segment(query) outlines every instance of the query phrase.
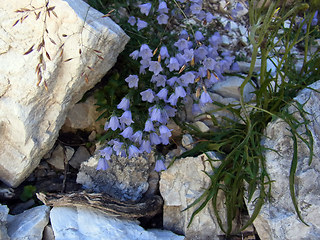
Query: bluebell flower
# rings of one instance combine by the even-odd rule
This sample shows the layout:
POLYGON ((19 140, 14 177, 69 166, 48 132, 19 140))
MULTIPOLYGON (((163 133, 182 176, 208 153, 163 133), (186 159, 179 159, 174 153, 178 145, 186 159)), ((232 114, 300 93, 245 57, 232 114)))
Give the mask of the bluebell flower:
POLYGON ((194 50, 192 49, 184 49, 184 54, 182 55, 184 59, 185 62, 189 62, 193 59, 194 55, 194 50))
POLYGON ((144 131, 147 132, 155 131, 152 121, 149 119, 145 122, 145 126, 144 131))
POLYGON ((161 120, 161 110, 159 108, 155 107, 154 107, 150 115, 151 122, 152 121, 156 121, 160 122, 161 120))
POLYGON ((106 160, 110 160, 111 158, 112 152, 113 154, 113 149, 109 146, 108 146, 103 149, 99 151, 101 156, 103 156, 106 160))
POLYGON ((140 93, 141 97, 142 95, 142 101, 146 101, 152 103, 154 99, 154 92, 150 89, 148 89, 140 93))
POLYGON ((160 137, 162 136, 168 138, 172 136, 171 131, 173 130, 170 130, 167 126, 163 125, 162 125, 159 127, 160 137))
POLYGON ((120 134, 121 135, 125 138, 131 139, 133 133, 133 129, 130 127, 128 127, 124 129, 120 134))
POLYGON ((170 72, 174 71, 174 70, 178 71, 180 69, 180 65, 178 61, 175 57, 171 57, 168 65, 166 66, 168 67, 170 72))
POLYGON ((151 144, 149 140, 143 140, 140 147, 140 151, 143 152, 151 153, 152 147, 151 149, 151 144))
POLYGON ((161 139, 159 137, 156 133, 152 132, 151 134, 150 132, 150 143, 153 145, 157 145, 161 143, 161 139))
POLYGON ((209 57, 208 57, 206 58, 205 58, 203 62, 203 66, 207 69, 212 70, 214 70, 215 66, 217 63, 215 60, 209 57))
POLYGON ((168 105, 166 105, 165 104, 164 109, 169 117, 174 117, 176 115, 177 109, 174 108, 168 105))
POLYGON ((200 103, 201 105, 205 105, 207 103, 211 103, 213 102, 209 94, 205 91, 203 91, 200 97, 200 103))
POLYGON ((206 15, 206 19, 207 23, 210 23, 215 19, 217 18, 214 16, 209 12, 207 12, 206 15))
POLYGON ((153 55, 152 50, 150 48, 147 44, 142 44, 140 48, 139 56, 143 58, 141 59, 148 59, 152 57, 153 55))
POLYGON ((189 48, 189 44, 187 40, 185 39, 179 39, 178 41, 174 43, 175 44, 173 45, 177 47, 179 51, 184 51, 182 50, 187 49, 189 48))
POLYGON ((118 156, 119 156, 122 150, 122 148, 123 142, 117 141, 118 140, 113 140, 113 149, 116 153, 118 156))
POLYGON ((156 161, 155 168, 154 170, 157 172, 162 172, 160 171, 166 170, 166 168, 163 161, 160 159, 156 161))
POLYGON ((198 41, 202 41, 204 38, 203 34, 199 31, 196 31, 195 34, 195 39, 198 41))
POLYGON ((157 10, 160 14, 167 13, 168 13, 168 9, 169 10, 166 3, 167 2, 161 1, 159 4, 158 10, 157 10))
POLYGON ((104 158, 99 158, 99 159, 96 170, 102 170, 104 171, 108 169, 109 167, 109 166, 106 159, 104 158))
POLYGON ((157 75, 153 75, 150 81, 153 83, 156 83, 157 88, 158 87, 163 86, 161 87, 165 87, 166 83, 166 76, 161 74, 157 75))
POLYGON ((162 88, 157 94, 157 96, 159 99, 163 99, 165 102, 167 98, 168 90, 166 88, 162 88))
POLYGON ((234 72, 240 72, 240 68, 238 63, 236 62, 234 62, 231 67, 231 70, 234 72))
POLYGON ((153 72, 156 76, 157 75, 164 69, 160 66, 162 65, 157 61, 150 61, 149 71, 153 72))
POLYGON ((175 88, 175 92, 176 96, 184 98, 186 96, 186 92, 184 88, 182 86, 178 86, 176 87, 175 88))
POLYGON ((179 38, 182 39, 183 39, 187 40, 189 36, 187 31, 184 29, 182 30, 181 31, 179 35, 179 38))
POLYGON ((169 58, 170 57, 166 46, 162 46, 160 49, 160 55, 162 59, 169 58))
POLYGON ((110 119, 109 123, 108 124, 106 128, 105 126, 105 130, 109 129, 110 128, 114 131, 118 128, 120 127, 119 120, 118 122, 118 117, 116 116, 112 116, 110 119))
POLYGON ((129 88, 137 88, 138 86, 139 79, 137 75, 129 75, 125 80, 128 84, 129 88))
POLYGON ((149 14, 150 10, 152 6, 152 4, 150 3, 144 3, 146 4, 141 4, 137 6, 140 8, 140 12, 146 15, 147 17, 149 14))
POLYGON ((130 126, 129 125, 135 121, 132 120, 132 116, 131 111, 127 110, 122 114, 122 116, 120 118, 120 123, 130 126))
POLYGON ((186 85, 187 87, 189 83, 190 84, 194 83, 195 75, 191 72, 190 71, 186 73, 181 76, 180 77, 181 85, 186 87, 186 85))
POLYGON ((318 20, 317 16, 318 14, 318 10, 316 10, 313 18, 311 24, 311 26, 314 26, 318 24, 318 20))
POLYGON ((225 25, 224 29, 229 32, 231 31, 231 25, 230 21, 225 25))
POLYGON ((193 104, 192 107, 192 114, 195 116, 202 114, 202 111, 199 105, 200 104, 193 104))
POLYGON ((169 119, 169 117, 165 109, 161 109, 161 118, 159 122, 162 124, 167 124, 167 123, 169 119))
POLYGON ((130 105, 130 101, 127 97, 123 97, 121 101, 117 106, 118 109, 121 109, 125 111, 129 109, 130 105))
POLYGON ((222 42, 222 38, 219 32, 215 32, 209 39, 209 43, 213 46, 215 47, 219 46, 222 42))
POLYGON ((172 86, 176 83, 174 82, 178 82, 178 77, 173 77, 167 80, 167 84, 170 86, 172 86))
POLYGON ((172 93, 167 101, 168 102, 173 106, 176 106, 179 96, 177 96, 174 92, 173 95, 172 93))
POLYGON ((139 18, 138 17, 137 23, 138 31, 140 31, 142 29, 147 27, 148 25, 148 23, 144 21, 139 18))
POLYGON ((164 14, 159 14, 161 15, 157 16, 158 25, 159 23, 160 25, 163 24, 167 24, 168 23, 168 19, 169 19, 168 15, 164 14))
POLYGON ((194 52, 195 57, 199 60, 202 60, 207 56, 208 52, 205 46, 200 46, 202 47, 197 48, 194 52))
POLYGON ((129 152, 129 156, 128 156, 129 158, 136 157, 141 153, 139 149, 135 146, 134 145, 130 145, 128 150, 129 152))
POLYGON ((142 131, 136 131, 132 136, 131 140, 136 143, 142 144, 141 143, 142 139, 142 135, 143 135, 142 131))
POLYGON ((149 67, 150 66, 151 58, 145 58, 147 59, 142 59, 140 62, 141 66, 140 64, 140 74, 145 73, 145 69, 149 67))
POLYGON ((134 26, 136 23, 136 18, 134 16, 130 16, 128 20, 128 23, 132 26, 134 26))
POLYGON ((129 55, 132 59, 137 60, 139 56, 139 52, 140 51, 136 50, 134 51, 129 55))
POLYGON ((199 14, 202 9, 202 5, 200 4, 198 4, 194 3, 196 4, 191 4, 190 9, 192 13, 192 14, 197 15, 195 14, 199 14))

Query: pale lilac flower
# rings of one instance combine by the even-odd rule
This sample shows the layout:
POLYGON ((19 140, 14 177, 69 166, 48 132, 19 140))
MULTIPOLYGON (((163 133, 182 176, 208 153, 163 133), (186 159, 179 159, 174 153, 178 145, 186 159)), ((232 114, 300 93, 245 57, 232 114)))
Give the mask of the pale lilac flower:
POLYGON ((109 146, 107 147, 106 147, 103 149, 99 151, 101 156, 103 156, 106 160, 110 160, 111 158, 112 152, 113 154, 113 149, 109 146))
POLYGON ((166 88, 162 88, 157 94, 157 97, 164 100, 165 102, 167 98, 168 90, 166 88))
POLYGON ((169 117, 165 109, 161 109, 161 120, 159 122, 162 124, 167 124, 167 123, 169 119, 169 117))
POLYGON ((240 68, 238 63, 236 62, 234 62, 231 67, 231 70, 234 72, 240 72, 241 69, 240 68))
POLYGON ((205 91, 203 91, 200 97, 200 103, 201 105, 205 105, 207 103, 211 103, 213 102, 209 94, 205 91))
POLYGON ((173 106, 176 106, 179 96, 177 96, 174 92, 173 95, 172 93, 167 101, 168 102, 173 106))
POLYGON ((202 46, 200 47, 194 51, 194 54, 197 59, 202 60, 207 56, 208 52, 206 48, 207 47, 202 46))
POLYGON ((169 19, 168 15, 164 14, 161 14, 158 16, 157 17, 158 24, 167 24, 168 23, 168 19, 169 19))
POLYGON ((190 84, 194 83, 195 76, 192 72, 188 72, 184 74, 180 77, 181 85, 184 86, 188 86, 188 84, 190 84))
POLYGON ((126 97, 125 96, 117 106, 118 109, 121 109, 125 111, 129 109, 130 105, 130 100, 126 97))
POLYGON ((116 140, 113 140, 113 149, 116 153, 118 156, 119 156, 122 150, 122 147, 123 143, 116 140))
POLYGON ((189 36, 187 31, 184 29, 182 30, 181 31, 179 37, 181 39, 188 39, 189 36))
POLYGON ((318 10, 316 10, 313 18, 311 24, 311 26, 314 26, 318 24, 318 20, 317 16, 318 14, 318 10))
POLYGON ((122 114, 122 116, 120 118, 120 123, 123 124, 128 125, 128 126, 132 124, 130 123, 133 123, 131 111, 127 110, 122 114))
POLYGON ((154 99, 154 92, 150 89, 148 89, 140 93, 141 97, 142 95, 142 101, 146 101, 152 103, 154 99))
POLYGON ((151 144, 149 140, 143 140, 141 145, 140 147, 140 151, 143 152, 151 153, 151 144))
POLYGON ((176 96, 184 98, 186 96, 186 92, 184 88, 182 86, 178 86, 176 87, 175 88, 175 92, 176 96))
POLYGON ((193 59, 194 55, 194 50, 192 49, 184 49, 184 54, 182 55, 184 59, 185 62, 189 62, 193 59))
POLYGON ((192 114, 195 116, 201 114, 202 114, 201 108, 200 108, 199 104, 193 104, 192 109, 192 114))
POLYGON ((148 25, 148 23, 144 21, 139 18, 138 19, 137 23, 138 31, 140 31, 142 29, 147 27, 148 25))
POLYGON ((156 76, 157 75, 164 69, 160 66, 162 65, 157 61, 150 61, 149 71, 153 72, 156 76))
POLYGON ((169 79, 168 78, 167 83, 169 86, 173 86, 175 82, 178 82, 178 77, 173 77, 169 79))
POLYGON ((168 10, 166 2, 162 1, 159 3, 158 11, 157 9, 157 11, 162 14, 163 13, 168 13, 168 10))
POLYGON ((150 132, 150 141, 152 145, 157 145, 161 143, 161 139, 159 137, 156 133, 152 132, 151 134, 150 132))
POLYGON ((125 138, 131 139, 133 133, 133 129, 130 127, 128 127, 124 129, 120 134, 121 135, 125 138))
POLYGON ((215 66, 217 63, 215 60, 209 57, 208 57, 206 58, 205 58, 203 62, 203 66, 207 69, 212 70, 216 67, 215 66))
POLYGON ((229 22, 225 25, 224 29, 229 32, 231 31, 231 23, 229 22))
POLYGON ((160 49, 160 55, 162 59, 164 59, 170 57, 166 46, 162 46, 160 49))
POLYGON ((220 34, 218 33, 220 32, 215 32, 209 39, 209 43, 213 46, 215 47, 222 43, 222 39, 220 34))
POLYGON ((136 88, 138 87, 138 83, 139 79, 137 75, 129 75, 125 80, 128 84, 129 88, 136 88))
POLYGON ((145 122, 145 126, 144 131, 147 132, 155 131, 152 121, 149 119, 145 122))
POLYGON ((141 59, 147 59, 152 57, 153 55, 153 54, 151 50, 147 44, 142 44, 140 48, 139 56, 143 58, 141 59))
POLYGON ((140 8, 141 13, 146 14, 144 15, 148 16, 152 5, 151 3, 144 3, 146 4, 141 4, 137 6, 140 8))
POLYGON ((136 18, 134 16, 130 16, 128 20, 128 23, 132 26, 134 26, 136 23, 136 18))
POLYGON ((202 5, 200 4, 192 4, 190 8, 190 9, 193 15, 194 14, 199 14, 202 9, 202 5))
POLYGON ((203 34, 199 31, 196 31, 195 34, 195 39, 198 41, 202 41, 204 38, 203 34))
POLYGON ((110 128, 114 131, 118 128, 120 127, 119 120, 118 122, 118 117, 116 116, 112 116, 110 119, 110 120, 107 127, 105 127, 105 131, 106 130, 110 128))
POLYGON ((145 73, 145 69, 149 67, 151 59, 152 58, 145 58, 147 59, 142 59, 140 62, 141 66, 140 64, 140 74, 143 73, 145 73))
POLYGON ((164 108, 164 109, 169 117, 174 117, 176 115, 177 109, 170 107, 172 106, 166 105, 164 108))
POLYGON ((180 68, 179 62, 178 61, 175 57, 171 57, 168 65, 166 66, 168 67, 170 72, 172 72, 174 70, 178 71, 180 68))
POLYGON ((214 20, 212 19, 216 19, 215 15, 214 17, 210 12, 207 12, 206 15, 206 19, 207 23, 210 23, 214 20))
POLYGON ((143 135, 142 131, 139 131, 135 132, 132 136, 131 140, 134 142, 141 144, 142 139, 142 135, 143 135))
POLYGON ((179 39, 178 41, 174 43, 174 47, 175 46, 177 47, 179 51, 183 51, 184 49, 188 49, 189 47, 188 41, 185 39, 179 39))
POLYGON ((161 125, 159 128, 159 129, 161 136, 163 136, 167 138, 168 138, 172 136, 171 131, 173 130, 168 129, 168 127, 164 125, 161 125))
POLYGON ((129 55, 132 59, 137 60, 139 56, 139 52, 140 51, 136 50, 134 51, 129 55))
POLYGON ((156 83, 157 88, 158 87, 163 86, 161 87, 165 87, 166 83, 166 76, 161 74, 157 75, 153 75, 150 81, 153 83, 156 83))
POLYGON ((160 159, 156 161, 155 168, 154 170, 157 172, 162 172, 160 171, 166 170, 166 168, 163 161, 160 159))
POLYGON ((150 115, 151 122, 152 121, 156 121, 160 122, 161 120, 161 110, 159 108, 155 107, 154 107, 150 115))
POLYGON ((108 169, 109 167, 109 166, 106 159, 104 158, 99 158, 99 159, 96 170, 102 170, 104 171, 108 169))
POLYGON ((129 156, 127 156, 131 159, 132 157, 136 157, 141 153, 139 149, 135 146, 134 145, 130 145, 128 150, 129 152, 129 156))

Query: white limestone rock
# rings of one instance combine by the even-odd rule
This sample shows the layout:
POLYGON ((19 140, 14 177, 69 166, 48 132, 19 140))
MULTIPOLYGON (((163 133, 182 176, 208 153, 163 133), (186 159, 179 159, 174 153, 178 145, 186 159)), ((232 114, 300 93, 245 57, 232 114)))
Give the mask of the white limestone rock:
MULTIPOLYGON (((270 176, 270 179, 276 181, 272 183, 272 200, 263 206, 259 215, 255 221, 254 225, 261 239, 272 240, 290 240, 313 239, 320 239, 320 200, 319 196, 320 188, 320 116, 319 118, 320 107, 319 102, 320 98, 320 94, 309 89, 305 89, 298 94, 295 100, 304 105, 304 110, 309 113, 306 117, 310 122, 308 126, 312 134, 314 142, 314 156, 311 166, 308 165, 308 160, 309 152, 305 144, 299 140, 298 145, 298 164, 295 176, 295 189, 298 205, 301 211, 302 218, 310 225, 308 227, 300 221, 296 213, 290 196, 289 185, 289 177, 291 165, 293 149, 293 142, 289 128, 286 123, 279 119, 269 124, 266 130, 266 137, 263 143, 264 147, 277 150, 277 152, 269 150, 265 153, 266 163, 266 168, 270 176)), ((320 80, 308 87, 320 91, 320 80)), ((253 211, 253 203, 247 204, 250 215, 253 211)), ((300 128, 297 132, 303 136, 304 131, 300 128)), ((296 112, 295 108, 291 106, 290 112, 296 112)))
POLYGON ((6 205, 1 205, 0 203, 0 239, 3 240, 9 240, 9 237, 7 233, 7 221, 9 209, 8 208, 6 205))
POLYGON ((65 168, 65 156, 67 161, 69 161, 72 157, 75 151, 72 147, 66 146, 63 147, 63 146, 59 144, 54 150, 50 158, 46 160, 48 163, 56 169, 59 170, 64 170, 65 168))
MULTIPOLYGON (((221 239, 217 236, 223 233, 219 227, 211 205, 207 205, 194 219, 192 224, 187 228, 192 213, 196 210, 195 206, 185 211, 182 211, 198 198, 210 184, 210 179, 203 171, 210 173, 212 170, 207 160, 207 155, 203 154, 197 157, 189 157, 176 160, 174 164, 167 170, 161 173, 160 180, 160 192, 164 200, 164 211, 163 222, 164 228, 171 230, 176 233, 185 235, 187 239, 199 240, 206 239, 216 240, 221 239)), ((222 195, 218 200, 218 206, 223 222, 225 221, 224 215, 225 211, 223 204, 224 199, 222 195)), ((210 157, 213 159, 219 159, 216 154, 212 152, 210 157)), ((219 160, 213 163, 215 164, 219 164, 219 160)))
POLYGON ((8 234, 11 240, 41 240, 44 227, 48 224, 49 220, 49 215, 50 207, 43 205, 27 210, 21 214, 15 215, 8 215, 8 234))
MULTIPOLYGON (((244 80, 245 79, 236 76, 233 76, 226 78, 226 80, 215 83, 212 89, 214 92, 219 94, 224 97, 230 98, 234 98, 238 100, 240 100, 240 87, 244 80)), ((253 92, 255 90, 253 86, 249 84, 247 84, 244 88, 244 93, 243 91, 245 101, 250 101, 254 95, 253 92)))
POLYGON ((41 159, 53 146, 59 131, 65 120, 67 112, 81 99, 84 93, 95 85, 115 63, 118 55, 123 49, 129 38, 118 25, 108 18, 101 18, 102 14, 92 8, 81 0, 58 0, 49 2, 50 16, 45 12, 46 1, 38 0, 21 0, 17 1, 0 1, 0 76, 1 80, 0 89, 0 145, 5 146, 0 153, 0 179, 10 186, 17 187, 35 168, 41 159), (35 72, 41 58, 43 59, 42 80, 39 87, 37 87, 38 78, 35 72), (28 15, 21 24, 21 20, 13 27, 16 21, 28 15), (45 43, 44 48, 39 46, 43 39, 45 43), (33 45, 33 51, 27 54, 33 45), (31 10, 35 7, 40 10, 31 10), (44 86, 46 82, 48 91, 44 86), (44 26, 48 30, 44 32, 44 26), (41 11, 37 21, 37 16, 41 11))
POLYGON ((155 230, 147 231, 140 227, 136 221, 115 218, 104 213, 91 208, 75 207, 54 207, 50 213, 50 219, 56 240, 102 240, 113 240, 117 239, 126 240, 183 240, 185 236, 179 236, 167 231, 155 230))

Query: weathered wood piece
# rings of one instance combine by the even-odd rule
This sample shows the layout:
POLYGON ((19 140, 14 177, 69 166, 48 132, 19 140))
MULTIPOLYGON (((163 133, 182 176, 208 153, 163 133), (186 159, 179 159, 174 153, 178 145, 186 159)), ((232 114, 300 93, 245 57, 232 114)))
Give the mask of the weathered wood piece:
POLYGON ((74 206, 91 207, 97 209, 113 216, 128 218, 132 218, 149 217, 156 215, 160 211, 162 207, 163 201, 161 197, 157 195, 155 195, 139 202, 122 202, 115 199, 105 194, 99 193, 89 193, 82 191, 84 192, 58 193, 45 193, 41 192, 36 194, 37 198, 41 201, 48 206, 60 207, 65 206, 74 206))

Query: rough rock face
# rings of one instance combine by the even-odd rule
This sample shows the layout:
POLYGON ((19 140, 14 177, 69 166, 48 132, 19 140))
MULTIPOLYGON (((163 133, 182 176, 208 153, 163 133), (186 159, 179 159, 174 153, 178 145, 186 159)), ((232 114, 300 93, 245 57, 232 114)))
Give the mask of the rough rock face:
MULTIPOLYGON (((298 205, 301 211, 302 219, 311 226, 308 227, 299 220, 294 208, 290 195, 289 186, 289 177, 291 165, 293 149, 293 141, 287 125, 279 119, 269 124, 266 130, 266 138, 263 143, 265 147, 275 149, 278 153, 271 151, 267 151, 265 155, 266 159, 266 166, 271 179, 275 181, 272 185, 272 200, 264 205, 259 215, 255 221, 254 225, 261 239, 274 239, 289 240, 312 239, 320 239, 320 200, 319 196, 320 188, 320 120, 319 116, 320 108, 320 94, 309 89, 305 89, 299 93, 295 100, 304 105, 304 110, 311 114, 306 116, 310 122, 308 126, 312 134, 314 141, 314 155, 312 163, 309 167, 308 162, 309 151, 305 144, 300 141, 298 143, 298 164, 295 179, 295 188, 298 205)), ((309 87, 320 91, 320 80, 309 87)), ((252 214, 252 203, 248 204, 249 213, 252 214)), ((300 128, 299 133, 303 136, 304 130, 300 128)), ((291 112, 296 112, 295 108, 291 106, 291 112)))
POLYGON ((16 187, 34 170, 43 155, 52 148, 68 111, 83 95, 86 91, 93 87, 114 64, 119 53, 123 50, 128 38, 121 28, 108 18, 101 18, 102 14, 98 12, 80 0, 62 0, 50 1, 49 6, 45 6, 46 1, 38 0, 31 1, 23 0, 19 1, 0 1, 0 79, 0 143, 3 147, 0 152, 0 179, 11 186, 16 187), (37 87, 38 80, 41 81, 37 87))
POLYGON ((88 161, 81 164, 81 167, 77 177, 77 183, 82 184, 84 188, 92 190, 96 192, 104 192, 115 198, 123 201, 127 200, 131 200, 135 201, 140 199, 144 193, 148 190, 149 186, 148 181, 149 175, 152 170, 152 166, 155 161, 152 153, 147 155, 143 155, 129 159, 127 158, 112 156, 112 161, 109 162, 109 167, 106 171, 96 170, 99 157, 99 153, 89 159, 88 161))
MULTIPOLYGON (((187 239, 205 239, 216 240, 220 239, 217 235, 224 234, 219 227, 211 205, 206 206, 194 219, 192 224, 187 228, 191 215, 197 209, 193 207, 188 210, 182 212, 185 208, 198 198, 210 184, 210 178, 202 171, 212 172, 211 167, 207 161, 208 157, 204 154, 197 157, 189 157, 177 160, 168 170, 162 172, 160 180, 160 192, 164 200, 164 209, 163 224, 165 229, 171 230, 179 234, 185 235, 187 239)), ((222 205, 218 208, 223 222, 225 222, 225 209, 223 206, 223 198, 221 195, 220 202, 218 199, 217 203, 222 205)), ((212 159, 218 159, 212 152, 212 159)))
POLYGON ((54 207, 50 213, 50 218, 56 240, 76 239, 87 240, 98 240, 102 239, 107 240, 113 240, 117 239, 126 240, 183 240, 185 236, 179 236, 169 231, 157 230, 145 230, 137 224, 137 222, 129 220, 115 218, 104 213, 96 210, 80 207, 54 207))

